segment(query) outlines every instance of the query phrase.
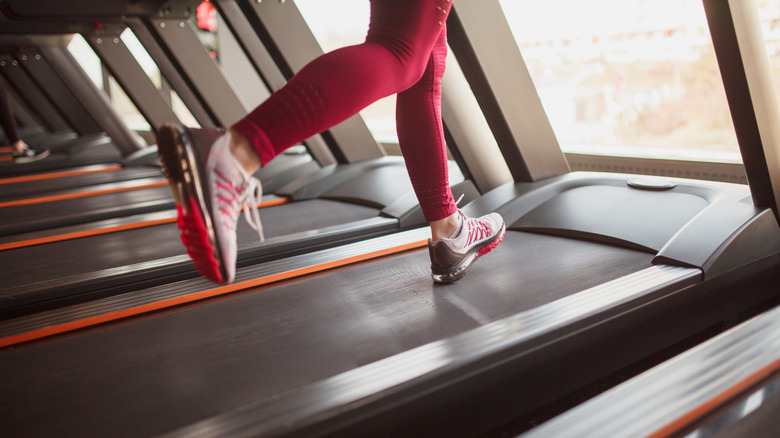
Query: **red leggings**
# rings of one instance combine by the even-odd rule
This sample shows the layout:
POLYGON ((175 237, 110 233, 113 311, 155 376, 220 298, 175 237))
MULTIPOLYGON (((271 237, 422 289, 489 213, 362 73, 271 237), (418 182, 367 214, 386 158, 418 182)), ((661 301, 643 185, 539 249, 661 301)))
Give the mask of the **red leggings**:
POLYGON ((436 221, 455 213, 457 209, 448 184, 448 167, 441 115, 441 82, 446 62, 446 20, 451 4, 451 0, 371 0, 371 21, 365 43, 332 51, 312 61, 262 104, 232 127, 250 140, 265 164, 286 149, 347 119, 378 99, 397 93, 396 117, 398 138, 411 181, 427 222, 436 221))

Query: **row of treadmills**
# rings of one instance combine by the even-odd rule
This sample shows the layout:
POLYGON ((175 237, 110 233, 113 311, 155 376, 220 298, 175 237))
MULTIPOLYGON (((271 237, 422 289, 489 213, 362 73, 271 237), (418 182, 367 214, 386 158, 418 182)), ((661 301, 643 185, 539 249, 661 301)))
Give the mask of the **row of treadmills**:
MULTIPOLYGON (((565 171, 534 178, 533 157, 518 161, 529 145, 507 144, 503 135, 515 128, 502 96, 490 95, 503 79, 478 72, 497 64, 480 54, 480 44, 497 44, 494 33, 508 30, 490 14, 501 10, 497 0, 459 0, 450 18, 451 44, 514 180, 485 188, 475 150, 450 112, 443 116, 453 157, 449 171, 454 194, 468 215, 501 212, 508 226, 505 241, 453 285, 432 283, 425 240, 430 236, 400 158, 348 143, 363 136, 357 119, 289 150, 258 172, 266 193, 260 206, 265 242, 241 219, 236 283, 216 286, 199 276, 179 240, 175 206, 150 140, 130 129, 66 47, 75 32, 83 35, 153 128, 176 117, 170 97, 174 89, 202 127, 226 125, 221 100, 208 94, 228 82, 202 76, 219 69, 205 50, 191 55, 201 65, 188 65, 178 53, 198 38, 189 17, 199 1, 78 0, 67 5, 41 0, 4 0, 0 5, 0 85, 9 89, 24 139, 33 146, 50 148, 52 156, 29 165, 0 160, 0 372, 0 437, 169 436, 428 436, 627 436, 772 436, 780 429, 776 415, 780 394, 780 230, 772 186, 774 149, 762 125, 766 109, 755 95, 745 103, 744 92, 757 87, 747 56, 742 73, 722 72, 751 186, 706 181, 621 174, 565 171), (131 28, 162 70, 163 86, 154 85, 115 35, 131 28)), ((305 41, 295 3, 211 0, 239 40, 262 44, 243 47, 271 92, 278 74, 290 76, 301 53, 289 47, 292 36, 305 41)), ((751 2, 705 2, 720 62, 747 52, 744 29, 751 2)), ((517 48, 497 57, 510 66, 517 48)), ((557 146, 538 154, 564 157, 557 146)))

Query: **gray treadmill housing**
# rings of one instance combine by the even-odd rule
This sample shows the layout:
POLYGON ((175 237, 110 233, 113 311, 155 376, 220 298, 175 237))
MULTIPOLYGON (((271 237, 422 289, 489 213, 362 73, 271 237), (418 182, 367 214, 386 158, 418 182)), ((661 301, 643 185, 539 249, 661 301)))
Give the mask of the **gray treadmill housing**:
POLYGON ((193 14, 200 1, 196 0, 137 0, 133 1, 117 0, 104 0, 97 2, 86 0, 72 0, 65 2, 54 2, 47 0, 4 0, 2 8, 2 13, 16 20, 34 19, 38 20, 45 19, 66 20, 70 18, 79 18, 90 17, 98 19, 121 16, 152 15, 188 16, 193 14))
POLYGON ((504 216, 510 229, 571 237, 626 247, 656 254, 653 263, 700 268, 708 279, 780 252, 780 231, 771 209, 753 206, 748 186, 680 179, 664 179, 674 186, 663 191, 637 188, 627 184, 636 176, 617 174, 575 172, 536 183, 509 184, 496 189, 477 202, 474 208, 498 211, 504 216))
MULTIPOLYGON (((342 201, 370 206, 381 210, 381 216, 399 219, 401 229, 425 223, 419 204, 410 182, 403 158, 391 156, 362 161, 348 165, 330 165, 297 179, 275 193, 298 201, 318 198, 342 201)), ((466 180, 454 162, 450 162, 449 174, 452 192, 456 199, 463 195, 463 204, 470 202, 478 197, 479 193, 472 181, 466 180)))

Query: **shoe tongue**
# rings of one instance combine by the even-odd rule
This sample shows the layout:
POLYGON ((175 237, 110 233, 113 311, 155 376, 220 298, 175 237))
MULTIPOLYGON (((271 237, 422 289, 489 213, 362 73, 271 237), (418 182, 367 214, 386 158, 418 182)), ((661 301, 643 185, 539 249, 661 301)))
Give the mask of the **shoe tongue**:
POLYGON ((459 224, 455 231, 448 238, 453 239, 457 237, 460 233, 462 231, 464 222, 464 218, 463 214, 459 212, 459 224))
POLYGON ((252 176, 248 174, 248 173, 238 161, 232 154, 229 154, 230 158, 232 159, 237 171, 241 176, 243 185, 247 185, 252 177, 252 176))
POLYGON ((224 143, 224 152, 229 158, 232 162, 235 168, 239 174, 242 178, 242 185, 246 186, 252 176, 248 174, 241 164, 232 153, 230 149, 231 137, 230 131, 225 131, 223 135, 219 137, 216 141, 224 143))

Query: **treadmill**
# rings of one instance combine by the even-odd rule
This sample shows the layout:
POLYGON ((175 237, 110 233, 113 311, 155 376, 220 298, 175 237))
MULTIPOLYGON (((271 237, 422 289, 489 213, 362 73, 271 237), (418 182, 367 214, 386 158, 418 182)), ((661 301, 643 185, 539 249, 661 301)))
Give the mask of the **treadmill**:
POLYGON ((68 39, 57 37, 22 37, 13 35, 4 37, 4 44, 16 47, 1 55, 0 67, 5 78, 16 92, 46 125, 49 131, 28 138, 32 146, 51 149, 53 155, 51 159, 25 166, 8 167, 3 173, 14 174, 53 169, 81 164, 116 162, 145 146, 139 138, 127 129, 116 114, 108 110, 109 105, 91 81, 81 69, 66 48, 68 39))
MULTIPOLYGON (((775 254, 729 272, 656 263, 650 251, 549 233, 529 232, 523 218, 512 223, 503 243, 461 281, 447 287, 433 284, 428 275, 428 255, 423 249, 427 230, 414 230, 317 252, 239 268, 235 285, 217 288, 203 279, 186 280, 0 323, 4 347, 0 370, 20 378, 1 383, 4 395, 26 412, 11 410, 10 432, 47 434, 55 428, 77 435, 89 430, 103 435, 125 430, 132 434, 291 436, 331 433, 357 435, 381 431, 390 435, 417 433, 428 436, 475 435, 486 433, 669 345, 776 295, 778 233, 775 229, 775 254), (31 402, 42 397, 45 390, 47 403, 58 407, 61 421, 45 423, 25 421, 25 415, 43 415, 48 408, 31 402), (772 282, 745 289, 735 287, 757 278, 772 282), (729 306, 705 306, 708 302, 728 300, 729 306), (47 363, 58 363, 56 371, 43 372, 47 363), (32 379, 39 384, 31 390, 26 383, 32 379), (75 396, 88 387, 89 397, 75 396)), ((563 186, 619 192, 637 190, 610 183, 618 178, 573 175, 540 188, 550 193, 563 186)), ((530 214, 556 207, 565 197, 541 202, 530 214)), ((749 235, 773 236, 755 223, 749 235)), ((474 214, 481 199, 465 207, 474 214)), ((488 196, 516 190, 514 184, 488 196)), ((719 208, 694 216, 706 218, 719 208)), ((507 204, 504 214, 517 209, 507 204)))
MULTIPOLYGON (((52 235, 62 232, 62 228, 80 225, 81 232, 101 226, 95 222, 143 214, 175 210, 175 204, 166 179, 159 166, 134 166, 126 167, 115 164, 80 167, 52 172, 37 173, 0 179, 4 192, 0 197, 0 216, 3 220, 0 226, 0 240, 6 243, 35 238, 29 233, 52 235)), ((300 177, 320 169, 307 154, 290 153, 282 156, 272 164, 257 172, 256 176, 266 182, 267 190, 272 193, 300 177)), ((278 196, 268 196, 266 200, 278 200, 278 196)))
MULTIPOLYGON (((61 205, 47 204, 26 205, 0 211, 17 220, 5 226, 0 244, 15 248, 0 252, 0 259, 11 260, 20 259, 37 261, 21 269, 4 287, 2 317, 6 318, 47 308, 131 290, 141 284, 146 286, 197 275, 180 244, 174 219, 173 202, 167 187, 150 187, 139 190, 59 201, 61 205), (94 229, 100 233, 72 241, 59 240, 61 236, 91 233, 94 229), (38 272, 39 266, 57 266, 42 277, 38 272), (109 228, 125 230, 108 235, 101 231, 109 228), (81 256, 62 259, 61 253, 81 256), (137 227, 142 222, 150 223, 150 227, 137 227), (63 214, 43 214, 55 210, 63 214), (43 241, 46 245, 27 245, 43 241)), ((239 229, 239 239, 246 243, 239 253, 239 264, 249 264, 424 225, 424 221, 411 188, 403 161, 398 157, 387 157, 359 119, 355 118, 332 132, 330 143, 318 137, 308 140, 305 145, 310 154, 295 153, 282 155, 259 172, 265 191, 276 193, 263 201, 282 205, 264 208, 263 219, 268 241, 260 244, 255 233, 242 223, 239 229), (310 156, 318 157, 316 164, 310 156)), ((181 96, 197 96, 194 112, 202 126, 224 124, 239 105, 227 107, 235 93, 222 76, 218 81, 210 77, 219 71, 207 52, 188 58, 189 64, 175 65, 167 58, 159 62, 166 76, 174 84, 185 83, 186 88, 176 88, 181 96)), ((177 119, 118 36, 127 25, 106 25, 116 37, 112 45, 101 44, 108 36, 106 31, 85 31, 86 37, 129 92, 153 127, 177 119)), ((165 51, 153 33, 164 27, 142 14, 140 18, 128 18, 127 22, 158 59, 165 51)), ((168 18, 166 22, 183 34, 163 39, 168 50, 172 47, 185 51, 198 42, 191 27, 177 25, 182 18, 168 18)), ((479 193, 453 164, 450 171, 456 197, 464 194, 467 202, 479 193)))
MULTIPOLYGON (((70 303, 125 292, 143 285, 163 284, 177 278, 199 277, 180 242, 175 210, 164 210, 173 206, 173 199, 167 185, 158 187, 62 201, 82 205, 93 219, 90 230, 113 228, 118 232, 107 234, 99 232, 72 240, 58 240, 57 236, 85 233, 85 226, 77 224, 82 215, 79 210, 70 210, 72 215, 55 217, 63 227, 41 231, 32 231, 48 220, 42 212, 51 209, 52 205, 40 204, 0 208, 0 215, 15 209, 23 213, 14 215, 19 222, 16 227, 27 227, 24 233, 0 237, 0 246, 7 245, 9 249, 0 251, 0 259, 12 264, 14 260, 36 261, 20 266, 15 276, 6 281, 0 294, 1 305, 0 315, 3 319, 70 303), (149 226, 137 227, 132 225, 146 222, 149 226), (63 257, 63 254, 78 254, 78 257, 63 257)), ((260 242, 257 233, 241 220, 238 229, 239 243, 238 265, 242 266, 420 226, 425 223, 407 176, 403 161, 397 156, 343 166, 329 166, 287 185, 290 191, 278 190, 279 195, 267 195, 263 201, 272 205, 261 209, 266 241, 260 242)), ((462 178, 453 164, 451 172, 454 193, 469 201, 478 195, 472 183, 462 178)))
MULTIPOLYGON (((678 179, 648 180, 629 175, 570 173, 500 186, 464 207, 468 215, 500 210, 510 227, 504 242, 460 282, 445 286, 432 284, 427 271, 426 230, 418 229, 239 268, 235 285, 215 288, 203 279, 190 279, 0 323, 0 371, 19 377, 0 383, 0 404, 9 413, 6 425, 11 434, 108 434, 193 436, 294 436, 371 434, 441 436, 485 434, 711 326, 775 298, 780 256, 780 236, 775 207, 762 204, 759 196, 773 193, 757 182, 748 154, 773 150, 770 145, 742 144, 751 187, 678 179), (32 421, 53 411, 58 413, 46 422, 32 421)), ((455 4, 454 29, 466 35, 500 8, 497 2, 474 1, 455 4)), ((525 155, 518 149, 506 157, 514 174, 526 173, 512 158, 525 155)), ((731 98, 735 81, 725 81, 731 98)), ((747 126, 737 125, 740 138, 747 126)), ((489 29, 501 30, 493 20, 489 29)))

